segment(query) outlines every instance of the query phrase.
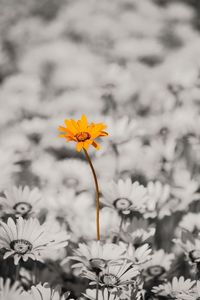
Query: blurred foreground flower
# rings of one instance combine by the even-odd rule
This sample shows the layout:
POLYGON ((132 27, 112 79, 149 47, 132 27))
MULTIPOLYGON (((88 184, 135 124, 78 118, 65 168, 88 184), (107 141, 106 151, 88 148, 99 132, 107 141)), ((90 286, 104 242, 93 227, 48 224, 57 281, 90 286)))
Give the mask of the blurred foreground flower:
POLYGON ((16 282, 12 285, 11 286, 11 281, 12 280, 8 279, 4 281, 3 278, 0 278, 0 299, 3 300, 19 300, 23 299, 25 300, 25 298, 23 298, 21 294, 23 289, 20 286, 18 282, 16 282))

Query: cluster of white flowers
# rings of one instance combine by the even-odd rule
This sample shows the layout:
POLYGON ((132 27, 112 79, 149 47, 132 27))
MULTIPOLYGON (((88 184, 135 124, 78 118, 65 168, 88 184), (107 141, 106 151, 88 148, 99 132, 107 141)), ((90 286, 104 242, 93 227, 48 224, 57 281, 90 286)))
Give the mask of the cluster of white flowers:
POLYGON ((0 205, 0 300, 64 300, 68 299, 91 300, 155 300, 159 299, 196 300, 200 298, 200 55, 199 11, 194 9, 195 1, 148 0, 144 1, 130 0, 39 0, 0 1, 0 205), (66 119, 75 119, 85 113, 90 121, 106 123, 108 136, 101 144, 101 150, 88 149, 97 174, 100 192, 100 240, 96 240, 96 222, 95 193, 92 174, 83 152, 77 152, 73 144, 58 138, 58 126, 66 119))

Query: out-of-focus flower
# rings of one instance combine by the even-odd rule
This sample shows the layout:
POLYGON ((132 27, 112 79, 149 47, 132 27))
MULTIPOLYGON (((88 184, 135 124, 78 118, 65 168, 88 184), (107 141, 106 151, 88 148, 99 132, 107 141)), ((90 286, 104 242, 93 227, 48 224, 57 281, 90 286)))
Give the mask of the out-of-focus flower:
POLYGON ((179 223, 178 227, 185 229, 195 235, 196 233, 197 235, 200 231, 200 213, 189 213, 185 215, 179 223))
POLYGON ((12 218, 8 219, 7 223, 1 222, 0 233, 0 248, 5 250, 4 259, 10 256, 14 256, 14 263, 17 265, 20 259, 26 261, 29 259, 43 261, 42 257, 42 253, 51 249, 56 249, 64 247, 68 244, 69 236, 66 232, 58 232, 56 235, 51 232, 49 226, 46 226, 46 224, 40 225, 39 220, 32 218, 25 221, 21 216, 15 223, 12 218))
POLYGON ((135 120, 128 120, 130 119, 126 116, 123 116, 125 117, 115 119, 113 118, 106 118, 105 121, 109 129, 109 142, 110 142, 115 145, 118 145, 126 142, 130 140, 130 138, 138 132, 137 123, 135 120))
POLYGON ((90 145, 91 145, 98 150, 100 148, 99 144, 94 141, 96 138, 105 136, 109 135, 104 131, 103 131, 106 127, 107 126, 102 123, 96 123, 98 124, 93 123, 89 124, 85 115, 82 115, 82 118, 77 121, 73 120, 74 119, 69 120, 65 120, 65 123, 66 127, 60 126, 59 129, 62 133, 59 136, 63 138, 66 138, 66 141, 73 141, 77 143, 76 149, 77 151, 81 151, 83 149, 87 150, 90 145))
POLYGON ((147 207, 146 211, 144 215, 146 217, 155 217, 162 218, 167 215, 171 215, 171 213, 176 203, 172 198, 171 200, 171 189, 169 185, 168 184, 164 184, 164 186, 161 182, 157 181, 155 183, 153 182, 149 182, 147 186, 147 194, 148 196, 147 207))
POLYGON ((83 274, 81 275, 89 279, 93 282, 96 283, 99 279, 99 284, 104 287, 110 288, 111 290, 114 288, 120 288, 134 282, 136 278, 139 274, 138 268, 134 267, 132 264, 125 261, 123 264, 111 265, 110 264, 105 267, 101 272, 99 272, 98 276, 94 273, 86 269, 85 269, 83 274))
POLYGON ((166 274, 169 270, 171 266, 173 259, 174 261, 175 255, 172 253, 167 253, 162 249, 161 249, 154 252, 151 257, 151 260, 144 264, 144 276, 145 276, 147 280, 153 278, 165 278, 167 274, 166 274))
POLYGON ((152 251, 149 245, 150 244, 145 244, 137 248, 136 248, 131 244, 129 244, 127 252, 127 259, 128 259, 133 262, 134 265, 139 265, 140 270, 141 269, 143 268, 143 264, 147 262, 149 260, 151 260, 151 256, 150 255, 152 251))
POLYGON ((36 188, 32 189, 32 190, 27 186, 23 187, 19 186, 21 187, 14 187, 9 189, 4 192, 5 196, 6 197, 0 197, 0 204, 2 207, 5 213, 19 215, 24 216, 22 217, 27 216, 36 212, 39 208, 39 203, 41 199, 41 195, 38 189, 36 188))
POLYGON ((12 183, 13 176, 16 172, 20 171, 20 166, 16 164, 19 158, 19 156, 8 149, 0 149, 0 164, 1 174, 0 185, 0 189, 3 190, 9 185, 12 183))
POLYGON ((74 265, 72 266, 75 267, 81 267, 85 266, 86 267, 90 270, 94 272, 98 272, 109 264, 114 263, 123 258, 126 250, 126 246, 124 244, 116 245, 118 244, 109 243, 105 243, 103 244, 98 241, 94 241, 89 244, 90 245, 83 244, 79 244, 79 248, 78 249, 74 251, 74 256, 71 257, 71 259, 81 262, 74 265))
POLYGON ((181 278, 173 277, 171 284, 170 282, 168 282, 166 283, 157 287, 154 287, 152 290, 153 293, 159 296, 172 297, 170 298, 181 300, 194 300, 193 293, 193 288, 195 284, 195 281, 193 281, 190 279, 185 280, 183 276, 179 277, 181 278))
POLYGON ((128 222, 126 226, 125 224, 125 229, 123 230, 122 231, 120 236, 124 241, 132 244, 137 246, 140 245, 141 245, 149 239, 154 236, 155 232, 155 226, 149 223, 148 221, 141 218, 140 219, 136 218, 133 218, 130 224, 128 222))
POLYGON ((57 287, 58 288, 53 289, 48 286, 48 284, 43 284, 45 285, 39 284, 35 285, 37 286, 32 286, 30 291, 28 292, 24 292, 24 297, 28 297, 24 299, 31 300, 64 300, 69 298, 70 292, 65 292, 62 296, 61 293, 61 289, 57 287))
POLYGON ((186 209, 191 202, 200 199, 200 193, 198 192, 199 186, 199 182, 192 178, 191 179, 191 174, 186 170, 185 170, 180 173, 177 171, 174 175, 174 179, 176 186, 172 189, 172 193, 179 201, 178 205, 177 210, 182 210, 186 209))
POLYGON ((197 238, 193 237, 192 233, 186 230, 182 230, 180 238, 172 240, 178 245, 179 245, 184 252, 191 263, 199 263, 200 261, 200 240, 199 235, 197 238))
POLYGON ((22 295, 23 290, 20 286, 19 282, 16 281, 13 285, 11 285, 11 281, 10 279, 6 279, 4 282, 3 278, 0 278, 0 299, 3 300, 18 300, 22 299, 25 300, 25 299, 22 295))
MULTIPOLYGON (((95 239, 96 235, 95 234, 95 209, 88 206, 87 213, 83 213, 84 211, 83 209, 81 214, 81 212, 75 215, 73 215, 72 219, 71 217, 67 218, 68 223, 69 222, 71 230, 73 234, 71 238, 75 241, 81 240, 84 239, 90 241, 94 239, 95 239)), ((100 210, 100 220, 101 236, 102 240, 112 241, 113 237, 115 236, 116 232, 118 232, 120 224, 120 218, 117 212, 110 208, 107 208, 107 207, 100 210)), ((80 199, 78 200, 81 200, 81 196, 80 194, 80 199)))
POLYGON ((142 185, 140 185, 137 181, 132 183, 131 179, 129 178, 128 178, 124 181, 120 179, 117 183, 113 182, 112 182, 108 185, 102 188, 103 198, 101 198, 101 202, 107 206, 109 206, 115 209, 124 214, 128 214, 132 211, 136 210, 139 211, 143 209, 146 205, 147 197, 146 192, 146 188, 142 185))

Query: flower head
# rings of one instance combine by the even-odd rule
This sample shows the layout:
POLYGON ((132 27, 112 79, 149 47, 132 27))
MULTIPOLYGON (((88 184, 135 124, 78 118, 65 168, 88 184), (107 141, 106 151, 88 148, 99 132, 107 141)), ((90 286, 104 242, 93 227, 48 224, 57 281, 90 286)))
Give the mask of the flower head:
POLYGON ((82 276, 92 280, 92 283, 98 281, 99 279, 99 284, 103 287, 110 288, 111 290, 115 288, 116 289, 120 288, 124 286, 128 286, 128 284, 134 283, 136 279, 139 274, 139 271, 137 267, 132 265, 132 261, 131 264, 124 260, 123 264, 112 265, 108 265, 100 272, 98 276, 94 273, 86 269, 83 271, 82 276))
POLYGON ((20 186, 19 188, 15 187, 4 192, 5 196, 6 197, 0 197, 0 204, 2 205, 4 212, 17 215, 24 216, 36 212, 39 203, 41 199, 41 196, 38 189, 36 188, 30 190, 28 186, 26 186, 23 188, 20 186))
POLYGON ((179 277, 181 278, 174 277, 172 280, 172 283, 168 282, 164 284, 153 288, 152 291, 154 294, 167 297, 167 296, 174 299, 189 300, 193 300, 194 298, 192 294, 191 296, 191 292, 193 292, 193 288, 195 283, 195 281, 191 281, 190 279, 185 280, 183 276, 179 277))
POLYGON ((167 275, 166 274, 170 269, 172 262, 173 261, 175 257, 173 253, 167 253, 162 249, 155 251, 151 257, 151 260, 144 264, 145 271, 144 272, 144 276, 145 276, 147 280, 153 278, 163 278, 167 275))
POLYGON ((0 249, 5 249, 4 259, 13 255, 16 266, 21 258, 25 261, 29 259, 42 261, 42 254, 49 250, 53 248, 54 249, 66 246, 68 243, 69 235, 65 232, 54 233, 50 232, 49 227, 45 224, 41 225, 37 219, 33 218, 26 220, 21 217, 15 223, 12 218, 8 219, 7 223, 1 222, 0 233, 0 249))
POLYGON ((87 118, 83 114, 80 120, 76 121, 73 119, 63 121, 65 122, 66 127, 60 126, 59 127, 59 131, 62 132, 59 136, 63 138, 66 138, 67 141, 73 141, 77 143, 76 148, 77 151, 79 152, 83 149, 87 150, 90 145, 91 145, 98 150, 100 148, 99 144, 94 141, 96 138, 106 136, 109 134, 103 130, 107 127, 102 123, 96 123, 98 124, 92 123, 88 124, 87 118))
POLYGON ((142 185, 139 184, 139 182, 132 182, 130 178, 127 178, 124 182, 121 178, 116 184, 115 182, 111 182, 111 184, 102 188, 103 197, 101 200, 102 203, 115 209, 123 214, 128 214, 132 211, 139 211, 145 208, 146 202, 147 201, 146 188, 142 185))
POLYGON ((97 273, 109 263, 119 262, 119 260, 123 258, 126 249, 124 244, 119 244, 119 245, 111 243, 107 243, 103 244, 98 241, 93 241, 88 245, 81 243, 80 242, 79 247, 78 249, 74 251, 75 256, 72 257, 72 259, 81 262, 79 263, 74 265, 73 267, 85 267, 92 271, 97 273))

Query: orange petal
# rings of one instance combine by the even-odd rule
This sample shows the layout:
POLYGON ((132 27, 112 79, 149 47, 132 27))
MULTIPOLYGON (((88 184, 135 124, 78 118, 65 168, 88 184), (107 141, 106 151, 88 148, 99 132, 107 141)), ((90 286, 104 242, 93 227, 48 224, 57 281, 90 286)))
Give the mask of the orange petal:
POLYGON ((99 136, 108 136, 108 133, 104 131, 101 131, 99 136))
POLYGON ((100 145, 94 141, 92 142, 92 146, 94 146, 96 150, 99 150, 100 149, 100 145))
POLYGON ((83 146, 83 142, 78 142, 76 146, 76 150, 79 152, 82 150, 83 146))
POLYGON ((83 130, 84 131, 85 131, 88 125, 88 123, 86 115, 83 114, 81 118, 81 126, 83 130))
POLYGON ((67 138, 67 135, 65 134, 59 134, 58 137, 63 138, 67 138))
POLYGON ((62 126, 60 126, 59 125, 58 130, 62 132, 66 132, 67 130, 68 129, 62 126))
POLYGON ((73 120, 65 120, 65 123, 68 128, 68 130, 70 130, 73 134, 77 134, 79 132, 77 123, 73 120))

